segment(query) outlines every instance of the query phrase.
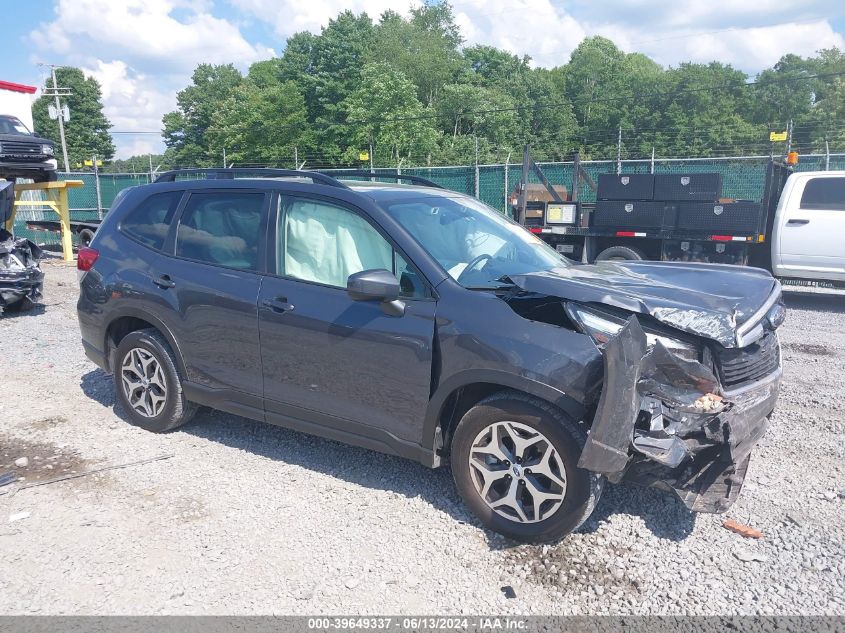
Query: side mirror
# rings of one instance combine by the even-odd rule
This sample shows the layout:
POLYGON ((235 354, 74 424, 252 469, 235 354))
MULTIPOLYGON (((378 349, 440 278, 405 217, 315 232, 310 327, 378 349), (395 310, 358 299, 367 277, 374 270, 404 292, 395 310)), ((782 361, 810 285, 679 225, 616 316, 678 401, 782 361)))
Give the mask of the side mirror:
POLYGON ((352 274, 347 279, 347 292, 350 298, 357 301, 381 301, 383 311, 387 314, 393 316, 402 316, 404 312, 404 302, 397 300, 401 291, 399 281, 391 272, 385 269, 371 269, 352 274))

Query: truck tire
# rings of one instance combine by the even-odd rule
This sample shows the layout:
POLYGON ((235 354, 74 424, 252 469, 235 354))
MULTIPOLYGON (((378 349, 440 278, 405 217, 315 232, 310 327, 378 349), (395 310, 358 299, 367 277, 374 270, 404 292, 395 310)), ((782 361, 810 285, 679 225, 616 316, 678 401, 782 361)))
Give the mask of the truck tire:
POLYGON ((604 250, 597 255, 595 259, 596 262, 603 261, 640 261, 645 259, 644 254, 637 249, 625 246, 613 246, 604 250))
POLYGON ((572 420, 556 407, 520 392, 505 390, 485 398, 467 412, 457 426, 451 445, 451 470, 459 493, 469 508, 487 528, 516 540, 528 542, 556 542, 581 526, 591 514, 602 492, 605 477, 577 467, 577 463, 587 436, 582 424, 572 420))
POLYGON ((94 236, 94 232, 90 229, 85 228, 80 230, 78 234, 78 242, 80 247, 88 247, 90 244, 94 236))

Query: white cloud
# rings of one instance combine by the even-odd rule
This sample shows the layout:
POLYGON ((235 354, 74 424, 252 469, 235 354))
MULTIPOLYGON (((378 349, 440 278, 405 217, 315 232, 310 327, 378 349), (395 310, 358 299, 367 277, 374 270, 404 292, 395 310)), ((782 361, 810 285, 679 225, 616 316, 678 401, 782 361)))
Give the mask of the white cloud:
POLYGON ((235 25, 204 11, 208 3, 179 0, 58 0, 56 7, 56 19, 32 32, 31 39, 38 48, 71 57, 84 56, 86 52, 106 50, 113 59, 129 60, 133 66, 146 70, 177 72, 190 72, 199 62, 218 63, 235 63, 244 68, 254 61, 271 57, 274 53, 273 49, 247 42, 235 25), (185 15, 180 21, 173 13, 177 10, 185 15))
MULTIPOLYGON (((40 56, 48 55, 48 60, 82 67, 86 75, 95 77, 101 83, 106 116, 112 121, 114 131, 160 131, 162 115, 175 107, 175 93, 189 84, 191 71, 200 63, 234 63, 244 70, 252 62, 274 56, 273 49, 246 40, 237 26, 210 13, 213 4, 209 0, 58 0, 55 7, 55 18, 32 31, 29 38, 40 56)), ((159 137, 150 135, 144 138, 115 134, 118 155, 125 156, 136 149, 162 151, 163 146, 159 137)))
POLYGON ((356 14, 365 12, 376 22, 382 13, 389 8, 405 16, 411 3, 417 5, 421 3, 417 0, 309 0, 305 3, 295 0, 229 0, 231 5, 272 25, 279 36, 286 38, 297 32, 308 31, 317 34, 329 21, 343 11, 349 10, 356 14))
POLYGON ((498 47, 514 54, 531 56, 533 65, 550 67, 566 63, 572 51, 587 34, 582 25, 566 11, 548 0, 522 0, 514 5, 514 0, 463 0, 454 4, 455 18, 469 44, 483 44, 498 47))

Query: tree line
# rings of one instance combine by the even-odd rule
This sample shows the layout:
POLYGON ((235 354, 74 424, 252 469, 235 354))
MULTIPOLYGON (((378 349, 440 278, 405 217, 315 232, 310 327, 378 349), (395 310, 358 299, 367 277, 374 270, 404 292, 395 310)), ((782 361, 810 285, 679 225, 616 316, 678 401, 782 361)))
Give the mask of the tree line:
MULTIPOLYGON (((244 74, 232 64, 197 66, 190 84, 177 94, 177 109, 163 116, 164 156, 159 160, 167 166, 220 166, 223 162, 250 165, 325 167, 369 164, 369 152, 376 166, 416 166, 504 162, 508 156, 519 162, 523 145, 530 144, 539 160, 567 160, 578 150, 583 158, 648 157, 653 151, 659 156, 706 156, 783 153, 784 145, 769 143, 769 131, 783 131, 791 120, 793 147, 803 152, 845 149, 845 52, 829 48, 807 58, 789 54, 755 77, 724 63, 685 63, 666 69, 641 53, 625 53, 604 36, 584 39, 565 62, 551 69, 532 67, 530 58, 485 45, 466 46, 448 2, 411 8, 407 18, 389 9, 375 21, 365 13, 341 12, 317 34, 302 31, 289 38, 282 56, 252 64, 244 74)), ((36 102, 36 129, 55 123, 41 117, 36 102)), ((148 156, 128 160, 126 166, 141 163, 148 169, 148 156)))

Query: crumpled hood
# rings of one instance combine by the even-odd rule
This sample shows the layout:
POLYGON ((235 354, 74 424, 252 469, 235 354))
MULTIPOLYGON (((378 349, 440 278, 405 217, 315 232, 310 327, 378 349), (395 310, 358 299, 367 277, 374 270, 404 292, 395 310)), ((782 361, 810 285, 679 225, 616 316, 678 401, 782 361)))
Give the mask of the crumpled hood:
POLYGON ((735 347, 737 343, 736 329, 751 317, 766 303, 777 283, 769 273, 760 269, 717 264, 654 262, 620 262, 610 261, 587 265, 576 264, 565 268, 509 276, 510 280, 524 291, 545 294, 583 303, 599 303, 637 313, 649 315, 665 324, 685 332, 712 339, 727 347, 735 347))

